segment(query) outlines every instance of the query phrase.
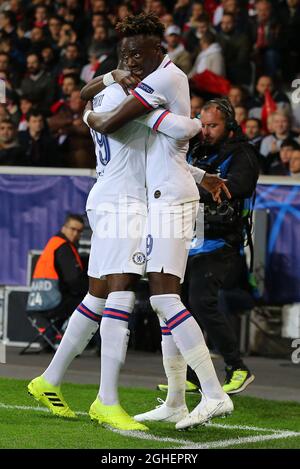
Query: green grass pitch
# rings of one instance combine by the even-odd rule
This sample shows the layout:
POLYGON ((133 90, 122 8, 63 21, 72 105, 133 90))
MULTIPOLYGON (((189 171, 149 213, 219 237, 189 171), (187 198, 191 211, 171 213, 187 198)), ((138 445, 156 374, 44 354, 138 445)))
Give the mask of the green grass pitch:
MULTIPOLYGON (((143 432, 123 434, 113 431, 91 422, 87 413, 90 405, 96 397, 98 389, 97 385, 86 385, 64 384, 62 388, 65 398, 73 410, 80 412, 77 420, 65 420, 53 416, 27 394, 27 381, 0 378, 0 449, 7 449, 38 449, 132 449, 195 448, 300 448, 300 403, 269 401, 240 395, 233 398, 235 410, 231 416, 225 419, 214 419, 211 424, 186 431, 177 431, 172 423, 148 423, 150 431, 144 434, 143 432)), ((163 394, 157 391, 138 388, 122 388, 120 393, 122 406, 132 415, 149 410, 157 404, 156 397, 164 398, 163 394)), ((187 395, 188 408, 192 409, 200 399, 197 395, 187 395)))

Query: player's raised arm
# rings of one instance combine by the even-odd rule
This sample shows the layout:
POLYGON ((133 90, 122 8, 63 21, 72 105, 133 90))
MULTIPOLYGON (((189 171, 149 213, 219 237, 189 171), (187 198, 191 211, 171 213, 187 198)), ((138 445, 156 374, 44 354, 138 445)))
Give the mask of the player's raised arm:
POLYGON ((179 115, 172 113, 164 109, 160 108, 146 115, 136 119, 140 123, 151 128, 156 131, 160 132, 172 138, 179 140, 188 140, 192 138, 200 132, 202 127, 200 119, 192 119, 188 117, 179 115))
POLYGON ((92 111, 87 106, 84 112, 83 119, 86 124, 94 130, 103 134, 109 134, 114 132, 129 122, 139 117, 148 112, 148 109, 138 100, 133 96, 128 96, 121 104, 112 111, 108 112, 100 113, 96 113, 92 111))
POLYGON ((129 94, 129 89, 132 89, 136 87, 140 80, 139 78, 129 71, 122 70, 118 68, 110 72, 100 76, 93 79, 88 83, 81 89, 81 99, 88 101, 92 99, 92 98, 106 87, 114 83, 118 83, 123 89, 126 94, 129 94))

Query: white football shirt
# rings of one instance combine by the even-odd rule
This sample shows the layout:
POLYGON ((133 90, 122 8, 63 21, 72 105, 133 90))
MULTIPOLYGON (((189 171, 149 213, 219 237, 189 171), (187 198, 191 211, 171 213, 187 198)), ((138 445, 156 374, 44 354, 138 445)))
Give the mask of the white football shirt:
MULTIPOLYGON (((152 130, 147 143, 146 179, 148 203, 160 203, 179 204, 190 201, 199 200, 199 192, 186 160, 186 155, 188 148, 188 140, 176 140, 152 130)), ((133 90, 132 94, 144 104, 147 109, 152 110, 161 106, 173 113, 184 116, 190 117, 190 98, 188 80, 184 72, 172 63, 170 58, 166 55, 159 67, 149 75, 133 90)), ((158 131, 160 121, 153 127, 158 131)))
MULTIPOLYGON (((133 121, 127 124, 115 132, 109 135, 104 135, 91 129, 91 134, 94 141, 97 161, 96 168, 98 178, 90 192, 87 200, 86 209, 96 209, 99 203, 106 202, 118 204, 120 199, 126 200, 130 203, 141 202, 146 204, 145 163, 145 146, 149 133, 149 129, 143 125, 133 121)), ((113 84, 106 88, 95 96, 93 100, 93 110, 96 112, 104 112, 113 110, 116 107, 127 97, 119 84, 113 84)))

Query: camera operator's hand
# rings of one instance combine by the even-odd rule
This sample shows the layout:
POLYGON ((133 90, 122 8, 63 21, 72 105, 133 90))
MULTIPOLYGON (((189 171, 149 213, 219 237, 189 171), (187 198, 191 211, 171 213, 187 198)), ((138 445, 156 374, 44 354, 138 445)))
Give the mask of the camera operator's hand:
POLYGON ((225 195, 229 200, 231 197, 231 195, 226 185, 227 181, 223 179, 216 175, 205 173, 205 174, 201 182, 200 186, 212 194, 213 200, 219 203, 221 203, 221 195, 222 191, 223 191, 225 195))

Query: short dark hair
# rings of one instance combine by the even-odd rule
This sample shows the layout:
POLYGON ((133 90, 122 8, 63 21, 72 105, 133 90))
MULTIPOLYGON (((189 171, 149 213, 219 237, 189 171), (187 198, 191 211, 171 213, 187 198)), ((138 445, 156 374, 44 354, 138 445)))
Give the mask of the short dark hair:
POLYGON ((73 79, 76 85, 79 85, 80 81, 80 78, 78 74, 74 73, 68 73, 64 75, 63 76, 63 81, 65 78, 69 78, 73 79))
POLYGON ((73 213, 68 213, 65 218, 64 223, 65 226, 70 220, 75 220, 82 224, 82 225, 86 224, 84 223, 84 219, 82 215, 73 213))
POLYGON ((31 110, 27 113, 26 117, 27 121, 29 121, 31 117, 37 117, 41 116, 44 120, 44 115, 42 111, 38 109, 29 109, 31 110))
POLYGON ((123 37, 128 37, 140 35, 151 36, 157 36, 162 39, 164 34, 165 28, 157 16, 152 13, 143 13, 134 16, 132 15, 125 17, 123 21, 119 22, 116 26, 116 31, 123 37))
POLYGON ((5 16, 8 20, 9 18, 10 23, 13 25, 15 25, 17 23, 15 14, 11 11, 7 10, 5 10, 1 12, 3 16, 5 16))
POLYGON ((30 95, 26 94, 22 94, 19 99, 21 100, 19 101, 24 100, 26 100, 31 102, 32 104, 34 101, 30 95))
POLYGON ((288 146, 292 147, 295 150, 299 150, 300 148, 300 146, 298 142, 292 138, 288 137, 290 138, 286 138, 282 143, 280 148, 282 148, 288 146))
POLYGON ((40 54, 34 51, 29 51, 26 56, 26 60, 29 56, 36 56, 40 64, 41 62, 42 64, 42 58, 40 54))
POLYGON ((206 33, 204 33, 201 39, 201 41, 203 41, 210 45, 210 44, 214 44, 212 43, 216 42, 216 36, 213 32, 208 30, 206 33))
POLYGON ((200 22, 210 24, 210 20, 208 14, 206 13, 201 14, 198 18, 198 23, 200 22))
POLYGON ((233 13, 229 12, 224 12, 223 15, 222 19, 224 16, 228 16, 231 17, 233 21, 235 21, 235 17, 233 13))
POLYGON ((260 119, 252 117, 250 117, 246 119, 246 124, 248 121, 252 121, 256 122, 260 130, 261 128, 262 130, 262 123, 260 119))
POLYGON ((0 125, 5 124, 11 125, 12 127, 16 128, 15 124, 14 123, 10 118, 6 117, 0 120, 0 125))

